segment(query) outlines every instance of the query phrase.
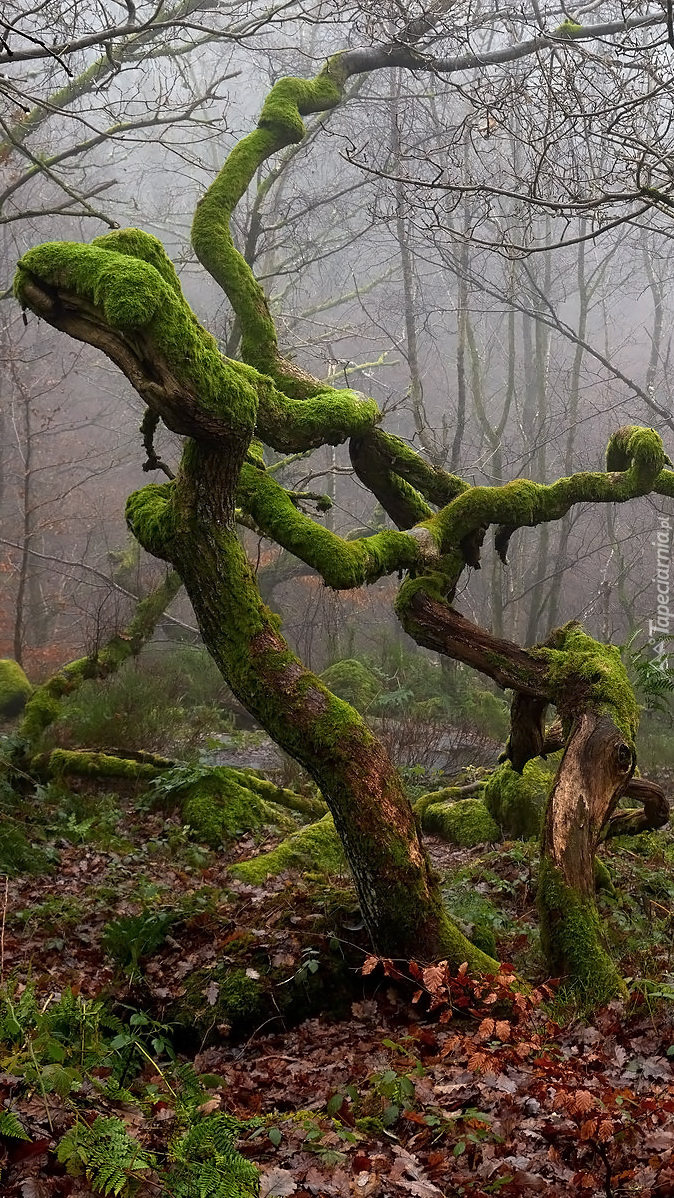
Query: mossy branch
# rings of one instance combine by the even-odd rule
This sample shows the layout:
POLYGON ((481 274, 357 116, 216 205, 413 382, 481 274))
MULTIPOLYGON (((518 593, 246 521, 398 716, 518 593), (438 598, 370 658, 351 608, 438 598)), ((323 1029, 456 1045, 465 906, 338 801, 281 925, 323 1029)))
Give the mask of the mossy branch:
POLYGON ((422 543, 415 535, 393 531, 384 531, 362 539, 347 541, 299 511, 288 493, 268 474, 244 463, 241 471, 236 501, 253 519, 261 531, 319 573, 327 585, 335 589, 348 589, 373 582, 384 575, 416 566, 422 561, 422 543))
POLYGON ((610 440, 607 452, 608 472, 581 472, 548 485, 520 478, 498 487, 473 487, 465 491, 425 523, 441 553, 448 553, 461 548, 475 534, 494 524, 507 528, 509 534, 519 527, 531 527, 561 519, 576 503, 621 503, 649 493, 662 481, 666 459, 661 437, 652 429, 631 426, 617 431, 610 440))

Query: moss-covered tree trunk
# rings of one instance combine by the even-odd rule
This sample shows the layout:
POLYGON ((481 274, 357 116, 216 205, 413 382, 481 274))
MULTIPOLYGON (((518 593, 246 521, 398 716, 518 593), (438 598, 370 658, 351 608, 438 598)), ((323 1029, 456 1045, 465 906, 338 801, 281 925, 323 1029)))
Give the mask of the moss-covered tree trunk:
POLYGON ((355 709, 332 694, 295 656, 279 631, 279 621, 262 602, 252 570, 235 531, 230 475, 221 453, 191 442, 186 449, 176 482, 138 492, 128 502, 127 515, 132 529, 146 549, 171 560, 182 579, 193 606, 204 641, 237 698, 285 750, 304 765, 318 783, 331 812, 351 869, 365 920, 377 951, 386 956, 447 959, 456 967, 466 960, 475 969, 492 969, 495 963, 467 941, 446 915, 402 780, 384 749, 355 709))
POLYGON ((634 752, 611 717, 587 712, 574 722, 547 806, 543 834, 538 900, 541 923, 541 940, 551 969, 561 978, 571 978, 577 990, 591 1001, 604 1001, 624 990, 623 982, 603 944, 595 897, 595 855, 605 827, 627 786, 634 767, 634 752))

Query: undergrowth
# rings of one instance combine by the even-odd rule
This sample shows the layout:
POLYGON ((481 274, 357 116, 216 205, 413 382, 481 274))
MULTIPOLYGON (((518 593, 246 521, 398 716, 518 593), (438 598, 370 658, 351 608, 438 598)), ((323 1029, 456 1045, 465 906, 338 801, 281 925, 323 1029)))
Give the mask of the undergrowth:
POLYGON ((215 1110, 221 1099, 213 1100, 213 1088, 221 1088, 221 1078, 197 1074, 189 1062, 179 1062, 172 1045, 171 1029, 139 1011, 115 1013, 101 1000, 86 999, 67 989, 58 1000, 39 1001, 34 987, 9 983, 0 991, 0 1063, 4 1073, 18 1080, 10 1102, 0 1114, 0 1136, 20 1140, 31 1139, 20 1117, 13 1108, 23 1091, 33 1091, 43 1104, 47 1121, 53 1127, 57 1110, 71 1125, 52 1142, 58 1160, 73 1177, 84 1177, 96 1194, 130 1195, 139 1179, 151 1178, 157 1191, 173 1198, 254 1198, 259 1189, 257 1169, 237 1151, 236 1141, 246 1126, 232 1116, 215 1110), (135 1136, 125 1112, 135 1109, 148 1113, 165 1111, 160 1127, 171 1129, 166 1137, 145 1134, 143 1143, 135 1136))

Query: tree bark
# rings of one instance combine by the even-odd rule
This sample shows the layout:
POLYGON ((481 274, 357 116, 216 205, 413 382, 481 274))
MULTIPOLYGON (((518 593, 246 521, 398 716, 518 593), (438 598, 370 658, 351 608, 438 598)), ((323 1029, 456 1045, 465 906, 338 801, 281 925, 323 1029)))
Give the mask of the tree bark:
POLYGON ((237 698, 282 748, 303 764, 316 781, 331 812, 351 869, 364 917, 376 950, 383 955, 430 960, 445 958, 455 967, 467 960, 471 968, 492 971, 496 964, 467 940, 448 918, 403 783, 384 749, 355 710, 337 698, 297 659, 280 633, 277 620, 261 601, 252 570, 236 535, 223 451, 210 449, 189 443, 176 483, 143 490, 130 497, 126 512, 131 528, 148 550, 171 560, 182 579, 193 606, 204 642, 237 698), (147 508, 153 506, 152 539, 147 541, 147 508), (157 492, 163 492, 164 516, 157 492))
POLYGON ((574 723, 547 807, 544 827, 538 898, 543 949, 552 968, 589 1002, 601 1002, 624 992, 624 984, 604 945, 594 895, 594 858, 605 826, 627 786, 634 767, 633 751, 609 716, 586 712, 574 723))

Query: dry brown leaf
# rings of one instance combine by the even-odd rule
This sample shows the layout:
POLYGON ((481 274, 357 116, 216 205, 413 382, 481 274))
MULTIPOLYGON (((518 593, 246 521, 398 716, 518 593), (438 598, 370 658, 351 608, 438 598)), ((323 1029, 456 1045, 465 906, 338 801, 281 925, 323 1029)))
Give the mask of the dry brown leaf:
POLYGON ((580 1137, 581 1141, 586 1141, 594 1138, 597 1127, 597 1120, 593 1118, 582 1123, 580 1130, 580 1137))
POLYGON ((445 971, 446 963, 442 962, 438 964, 426 967, 423 971, 423 982, 427 989, 435 996, 442 989, 445 978, 445 971))
POLYGON ((593 1095, 586 1090, 580 1089, 573 1095, 569 1105, 570 1110, 580 1115, 585 1114, 594 1109, 596 1105, 596 1101, 593 1095))
POLYGON ((602 1143, 611 1139, 614 1133, 614 1125, 612 1120, 608 1119, 602 1119, 599 1124, 597 1134, 597 1139, 602 1143))
POLYGON ((478 1037, 481 1039, 488 1039, 494 1035, 496 1027, 496 1024, 494 1020, 490 1018, 483 1019, 478 1028, 478 1037))

